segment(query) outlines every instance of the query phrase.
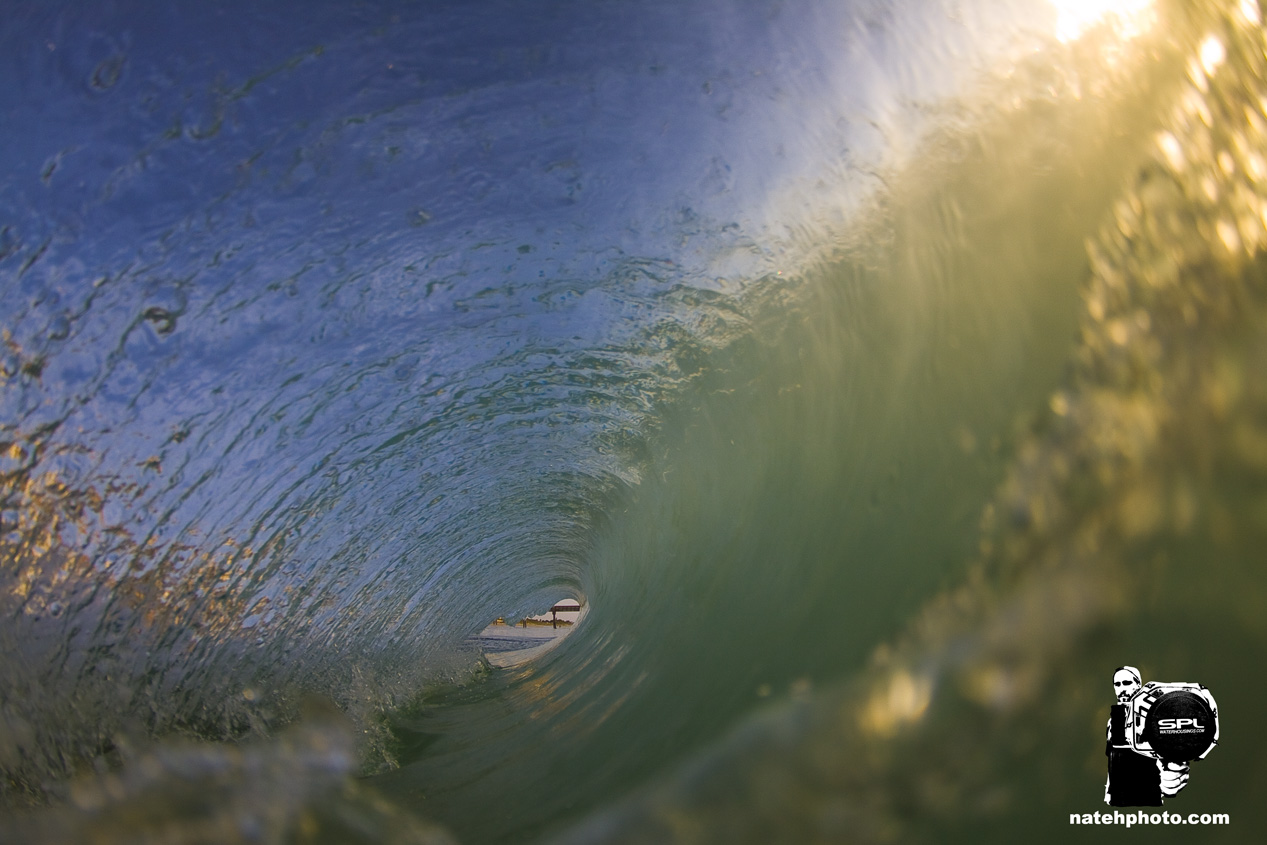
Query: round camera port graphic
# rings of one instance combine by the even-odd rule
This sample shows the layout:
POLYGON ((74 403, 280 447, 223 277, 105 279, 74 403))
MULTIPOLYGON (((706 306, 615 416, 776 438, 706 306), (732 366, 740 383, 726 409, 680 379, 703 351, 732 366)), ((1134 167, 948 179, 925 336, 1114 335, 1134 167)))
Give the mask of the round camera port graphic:
POLYGON ((1170 763, 1184 763, 1205 758, 1217 743, 1219 734, 1218 711, 1213 697, 1203 685, 1191 683, 1170 683, 1148 682, 1132 697, 1129 704, 1132 715, 1131 745, 1136 751, 1170 763))

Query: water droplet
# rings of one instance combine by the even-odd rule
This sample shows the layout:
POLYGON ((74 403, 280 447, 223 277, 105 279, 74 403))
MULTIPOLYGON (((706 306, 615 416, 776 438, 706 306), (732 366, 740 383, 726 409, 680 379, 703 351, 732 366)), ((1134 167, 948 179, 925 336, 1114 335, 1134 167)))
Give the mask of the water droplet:
POLYGON ((68 337, 70 333, 71 325, 69 319, 64 315, 59 315, 50 322, 47 333, 47 337, 51 340, 62 340, 68 337))
POLYGON ((102 61, 94 70, 89 81, 90 86, 96 90, 103 91, 112 88, 119 80, 126 62, 126 56, 117 54, 102 61))
POLYGON ((175 330, 177 319, 175 315, 165 309, 155 306, 146 309, 142 316, 144 319, 151 323, 155 331, 160 335, 166 335, 175 330))

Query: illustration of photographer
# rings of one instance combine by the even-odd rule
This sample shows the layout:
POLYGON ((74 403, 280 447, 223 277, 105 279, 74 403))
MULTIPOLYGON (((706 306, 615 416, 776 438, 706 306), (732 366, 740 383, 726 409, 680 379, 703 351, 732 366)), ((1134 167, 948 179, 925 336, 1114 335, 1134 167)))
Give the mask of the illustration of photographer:
POLYGON ((1189 761, 1205 757, 1218 741, 1217 707, 1210 692, 1200 684, 1151 682, 1142 685, 1140 671, 1133 666, 1122 666, 1115 670, 1112 680, 1117 703, 1112 706, 1107 727, 1106 754, 1108 758, 1108 775, 1105 791, 1105 802, 1113 807, 1161 806, 1165 796, 1173 796, 1185 787, 1189 779, 1189 761))

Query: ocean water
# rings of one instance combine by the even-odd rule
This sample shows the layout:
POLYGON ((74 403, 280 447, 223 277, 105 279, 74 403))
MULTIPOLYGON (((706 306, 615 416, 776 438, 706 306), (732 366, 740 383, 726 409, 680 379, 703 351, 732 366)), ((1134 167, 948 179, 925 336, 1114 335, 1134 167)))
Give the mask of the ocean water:
POLYGON ((1069 815, 1103 809, 1103 734, 1116 666, 1139 665, 1146 679, 1206 683, 1220 703, 1221 741, 1166 811, 1230 814, 1228 827, 1149 826, 1158 840, 1247 842, 1264 819, 1260 673, 1267 646, 1267 312, 1267 44, 1258 3, 1035 0, 363 3, 11 3, 0 35, 0 669, 0 836, 16 841, 175 842, 999 842, 1118 838, 1123 827, 1070 830, 1069 815), (559 646, 516 666, 491 666, 471 639, 492 620, 540 613, 564 597, 587 608, 559 646))

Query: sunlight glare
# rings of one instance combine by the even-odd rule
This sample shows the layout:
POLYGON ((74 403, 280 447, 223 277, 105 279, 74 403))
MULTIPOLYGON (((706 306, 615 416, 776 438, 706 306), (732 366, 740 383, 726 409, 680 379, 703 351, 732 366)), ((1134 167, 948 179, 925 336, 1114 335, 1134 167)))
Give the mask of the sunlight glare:
POLYGON ((1118 36, 1127 39, 1137 36, 1149 27, 1155 14, 1154 0, 1047 0, 1056 12, 1055 37, 1064 44, 1080 37, 1090 29, 1102 23, 1111 24, 1118 36))

